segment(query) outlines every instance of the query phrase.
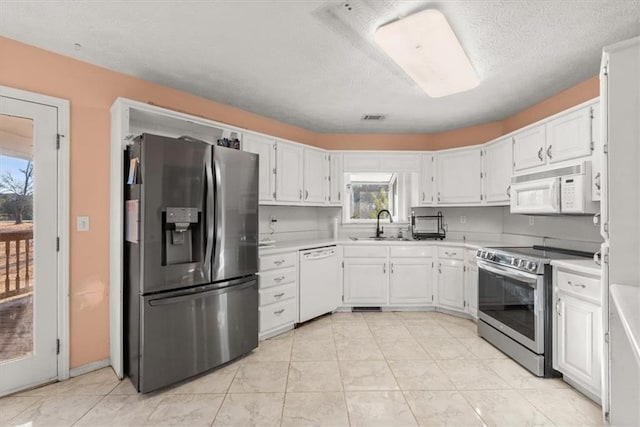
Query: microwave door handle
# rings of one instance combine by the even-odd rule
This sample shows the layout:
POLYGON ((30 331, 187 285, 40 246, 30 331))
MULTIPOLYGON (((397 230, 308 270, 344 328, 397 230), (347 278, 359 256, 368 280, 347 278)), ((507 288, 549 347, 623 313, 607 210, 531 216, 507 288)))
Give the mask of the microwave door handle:
POLYGON ((560 182, 560 178, 554 178, 550 190, 550 198, 552 210, 557 213, 561 212, 560 203, 560 195, 559 190, 560 182))

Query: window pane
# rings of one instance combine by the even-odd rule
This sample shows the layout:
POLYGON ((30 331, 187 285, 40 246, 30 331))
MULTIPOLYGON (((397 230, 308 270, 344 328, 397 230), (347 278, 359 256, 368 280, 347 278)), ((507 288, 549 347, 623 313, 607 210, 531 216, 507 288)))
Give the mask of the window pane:
POLYGON ((358 183, 352 182, 351 187, 351 219, 375 219, 379 211, 383 209, 391 210, 393 216, 394 214, 389 203, 389 185, 386 183, 358 183))

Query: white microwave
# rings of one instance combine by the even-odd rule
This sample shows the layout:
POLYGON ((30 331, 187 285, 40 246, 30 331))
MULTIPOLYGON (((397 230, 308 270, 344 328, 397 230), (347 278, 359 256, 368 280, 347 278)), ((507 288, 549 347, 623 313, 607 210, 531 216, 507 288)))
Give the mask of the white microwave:
POLYGON ((578 165, 543 171, 525 175, 520 175, 512 177, 510 213, 527 214, 593 214, 599 212, 599 203, 591 201, 591 162, 583 162, 578 165))

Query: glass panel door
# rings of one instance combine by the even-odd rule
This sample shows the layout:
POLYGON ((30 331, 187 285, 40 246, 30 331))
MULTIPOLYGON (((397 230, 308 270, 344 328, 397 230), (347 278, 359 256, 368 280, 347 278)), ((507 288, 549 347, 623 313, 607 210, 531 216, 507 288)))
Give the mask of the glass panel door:
POLYGON ((58 163, 56 143, 57 129, 57 108, 0 95, 0 395, 6 394, 57 379, 58 279, 56 240, 58 233, 57 199, 58 163))

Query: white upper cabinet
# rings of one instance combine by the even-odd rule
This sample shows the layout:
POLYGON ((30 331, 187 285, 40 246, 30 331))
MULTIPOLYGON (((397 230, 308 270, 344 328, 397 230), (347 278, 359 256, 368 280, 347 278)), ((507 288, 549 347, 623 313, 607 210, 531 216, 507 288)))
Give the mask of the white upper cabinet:
POLYGON ((511 178, 513 171, 513 153, 512 149, 513 145, 511 138, 506 138, 492 143, 485 146, 483 153, 484 165, 483 171, 484 187, 484 200, 489 203, 493 203, 504 202, 508 204, 510 200, 510 192, 511 178))
POLYGON ((530 128, 513 136, 513 148, 514 168, 516 172, 544 165, 546 162, 546 126, 544 123, 530 128))
POLYGON ((421 176, 419 190, 419 205, 430 205, 434 203, 434 156, 430 154, 424 154, 420 156, 421 158, 421 176))
POLYGON ((303 198, 303 148, 300 146, 283 142, 277 142, 277 151, 276 196, 277 201, 292 202, 302 202, 303 198))
POLYGON ((586 107, 560 116, 551 120, 546 124, 547 142, 545 154, 549 163, 554 163, 591 155, 591 107, 586 107))
POLYGON ((343 196, 343 177, 342 154, 337 153, 329 154, 329 204, 336 205, 341 205, 343 196))
POLYGON ((304 184, 303 201, 306 203, 325 203, 328 197, 327 192, 327 170, 328 166, 325 152, 320 150, 308 148, 304 148, 304 162, 303 166, 304 184))
POLYGON ((437 202, 441 204, 481 203, 481 149, 474 146, 474 148, 441 152, 436 155, 437 169, 436 167, 437 202))
POLYGON ((602 142, 600 120, 601 120, 600 103, 596 103, 592 107, 591 123, 592 153, 592 201, 601 201, 602 165, 603 160, 602 149, 602 142))
POLYGON ((243 150, 249 152, 259 155, 259 201, 274 201, 276 197, 276 185, 275 181, 276 173, 276 143, 274 139, 258 135, 245 133, 243 137, 243 150))

